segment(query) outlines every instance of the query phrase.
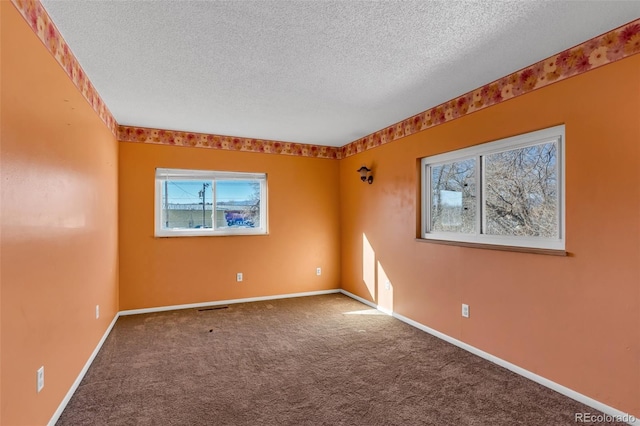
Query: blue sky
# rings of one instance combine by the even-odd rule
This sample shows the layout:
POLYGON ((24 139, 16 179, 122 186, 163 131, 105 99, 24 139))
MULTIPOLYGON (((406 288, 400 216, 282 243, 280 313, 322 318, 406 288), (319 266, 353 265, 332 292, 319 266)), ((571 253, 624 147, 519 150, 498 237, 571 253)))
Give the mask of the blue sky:
POLYGON ((456 207, 462 206, 462 192, 445 190, 440 190, 440 200, 443 205, 454 206, 458 206, 456 207))
MULTIPOLYGON (((204 183, 211 183, 211 181, 194 181, 180 180, 178 181, 169 181, 168 186, 169 203, 178 203, 182 204, 191 203, 198 203, 202 200, 199 193, 202 189, 204 183)), ((217 201, 240 201, 249 200, 254 190, 254 184, 257 181, 216 181, 217 201)), ((206 202, 211 204, 212 198, 211 185, 206 188, 206 202)))

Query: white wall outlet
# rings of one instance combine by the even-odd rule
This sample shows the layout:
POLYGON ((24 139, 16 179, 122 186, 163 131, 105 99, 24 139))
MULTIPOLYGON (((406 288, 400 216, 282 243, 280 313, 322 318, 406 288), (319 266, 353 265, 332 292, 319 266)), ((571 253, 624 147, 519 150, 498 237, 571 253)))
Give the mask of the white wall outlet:
POLYGON ((385 283, 385 290, 389 291, 391 287, 391 285, 390 281, 387 280, 385 283))
POLYGON ((465 304, 462 304, 462 316, 466 318, 469 318, 470 313, 469 312, 469 305, 465 304))
POLYGON ((237 273, 236 276, 236 281, 238 282, 242 282, 243 280, 243 273, 237 273))
POLYGON ((100 309, 99 305, 96 305, 95 313, 96 319, 99 319, 100 313, 100 309))
POLYGON ((317 267, 316 270, 316 275, 319 276, 322 274, 322 271, 320 267, 317 267))
POLYGON ((37 391, 38 393, 43 389, 44 385, 44 366, 41 366, 37 371, 37 391))

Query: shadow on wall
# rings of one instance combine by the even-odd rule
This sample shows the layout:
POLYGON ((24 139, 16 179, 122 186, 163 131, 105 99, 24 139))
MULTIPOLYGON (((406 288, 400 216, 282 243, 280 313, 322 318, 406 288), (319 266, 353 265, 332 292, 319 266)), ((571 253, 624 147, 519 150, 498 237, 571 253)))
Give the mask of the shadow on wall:
POLYGON ((380 310, 388 314, 393 313, 393 286, 382 265, 376 258, 375 252, 364 232, 362 238, 363 243, 362 250, 363 255, 362 264, 362 278, 372 299, 378 306, 380 310))

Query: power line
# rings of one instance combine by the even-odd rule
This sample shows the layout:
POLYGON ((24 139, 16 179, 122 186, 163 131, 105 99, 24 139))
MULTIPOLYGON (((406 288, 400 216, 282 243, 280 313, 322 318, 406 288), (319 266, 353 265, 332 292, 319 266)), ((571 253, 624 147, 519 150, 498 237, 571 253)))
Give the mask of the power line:
MULTIPOLYGON (((173 181, 170 181, 168 182, 188 195, 193 198, 200 198, 199 196, 194 194, 190 193, 173 181)), ((170 197, 173 198, 179 198, 177 197, 170 197)), ((200 184, 199 182, 198 185, 200 184)))

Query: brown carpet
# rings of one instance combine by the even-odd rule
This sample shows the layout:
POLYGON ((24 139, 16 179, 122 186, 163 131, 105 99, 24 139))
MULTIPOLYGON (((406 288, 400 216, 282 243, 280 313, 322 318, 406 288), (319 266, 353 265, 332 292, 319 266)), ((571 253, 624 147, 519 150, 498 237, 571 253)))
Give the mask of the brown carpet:
POLYGON ((385 315, 349 314, 355 311, 377 312, 341 294, 230 305, 225 309, 199 311, 194 309, 121 317, 56 425, 449 425, 575 425, 574 413, 598 413, 592 409, 390 317, 385 315))

